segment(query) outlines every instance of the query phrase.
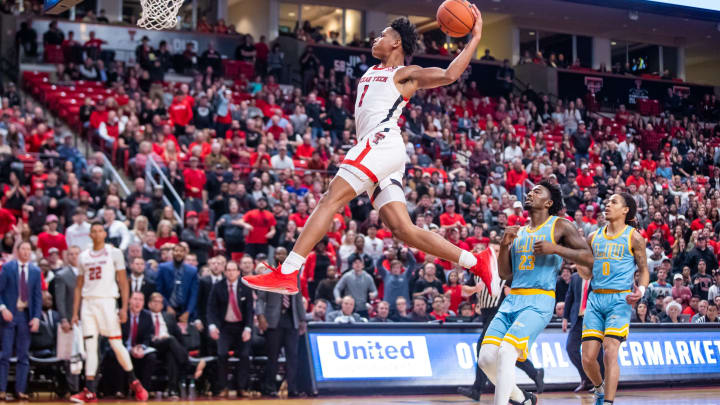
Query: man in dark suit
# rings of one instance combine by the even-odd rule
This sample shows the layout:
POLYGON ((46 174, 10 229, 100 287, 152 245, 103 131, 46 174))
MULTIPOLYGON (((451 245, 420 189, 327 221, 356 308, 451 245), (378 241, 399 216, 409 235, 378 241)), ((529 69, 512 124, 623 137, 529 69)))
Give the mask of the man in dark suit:
POLYGON ((56 349, 57 328, 60 323, 60 317, 57 311, 52 310, 53 300, 52 295, 46 291, 42 293, 43 308, 41 313, 40 326, 38 331, 31 334, 31 339, 30 350, 35 357, 54 357, 56 349))
MULTIPOLYGON (((74 293, 78 271, 78 258, 81 252, 81 248, 73 244, 65 253, 67 265, 55 273, 52 289, 56 308, 60 318, 60 325, 64 333, 69 333, 72 329, 70 322, 73 312, 73 307, 74 293)), ((79 391, 79 375, 70 373, 70 361, 64 361, 65 373, 70 392, 74 394, 79 391)))
POLYGON ((207 309, 207 314, 209 325, 209 332, 212 339, 218 341, 218 355, 219 385, 224 392, 227 381, 227 366, 228 354, 230 350, 234 351, 235 356, 239 358, 239 362, 236 372, 237 390, 245 391, 248 380, 250 342, 254 315, 252 290, 239 281, 240 271, 236 262, 231 261, 225 267, 225 279, 218 282, 212 287, 207 309))
MULTIPOLYGON (((52 309, 53 303, 53 296, 45 290, 42 294, 43 308, 38 332, 31 334, 31 338, 30 351, 34 357, 43 358, 51 358, 56 356, 56 352, 58 329, 60 322, 60 316, 57 311, 52 309)), ((55 363, 44 365, 39 365, 35 368, 35 372, 48 373, 45 375, 53 375, 55 382, 55 393, 62 398, 70 391, 74 393, 77 391, 77 386, 73 387, 70 380, 71 373, 68 367, 61 367, 55 363), (61 369, 65 368, 65 373, 61 369)), ((64 366, 69 365, 69 362, 65 362, 64 366)), ((77 384, 77 375, 74 380, 77 384)))
POLYGON ((129 280, 128 279, 130 293, 141 292, 144 298, 143 302, 149 302, 150 296, 152 293, 156 291, 156 285, 145 277, 145 260, 141 257, 135 257, 130 263, 130 268, 131 272, 129 280))
MULTIPOLYGON (((179 387, 181 378, 184 378, 187 370, 190 364, 189 356, 187 350, 182 343, 182 333, 174 317, 167 312, 163 312, 163 298, 161 294, 157 293, 153 293, 148 306, 151 313, 154 332, 151 339, 150 346, 157 350, 158 359, 162 360, 167 365, 168 371, 168 381, 170 396, 173 400, 179 398, 179 387)), ((195 374, 195 378, 199 377, 205 364, 202 360, 198 365, 195 374)))
POLYGON ((17 258, 3 265, 0 274, 0 334, 2 338, 0 361, 0 397, 5 397, 7 386, 9 370, 9 362, 15 348, 17 359, 15 378, 15 388, 18 400, 29 400, 26 390, 29 367, 29 348, 31 340, 30 334, 39 331, 42 308, 41 277, 40 268, 30 263, 32 248, 30 242, 22 242, 17 249, 17 258))
POLYGON ((177 317, 178 322, 188 322, 193 315, 194 317, 197 300, 198 281, 196 268, 185 263, 186 249, 182 244, 176 244, 173 249, 173 260, 159 265, 156 280, 156 290, 163 296, 168 313, 177 317))
MULTIPOLYGON (((298 364, 298 351, 299 337, 305 333, 307 327, 301 293, 292 296, 262 291, 257 291, 257 297, 256 312, 260 331, 265 333, 268 358, 268 363, 265 373, 265 380, 262 391, 266 395, 276 397, 277 393, 276 377, 278 369, 278 357, 281 348, 285 347, 286 363, 286 377, 289 397, 300 397, 297 386, 296 379, 298 364)), ((282 263, 287 255, 287 250, 282 247, 278 247, 275 252, 275 263, 282 263)))
MULTIPOLYGON (((580 277, 578 273, 573 273, 570 279, 569 286, 565 298, 565 306, 562 324, 562 328, 563 332, 568 332, 568 323, 570 326, 568 336, 566 343, 566 350, 573 365, 577 370, 581 378, 581 383, 575 388, 574 393, 591 389, 593 385, 583 370, 581 352, 581 343, 583 319, 588 296, 591 289, 589 280, 585 280, 580 277)), ((604 369, 601 349, 598 360, 602 369, 604 369)), ((604 376, 604 370, 600 371, 604 376)))
MULTIPOLYGON (((195 326, 200 332, 201 343, 200 348, 200 356, 213 356, 217 355, 217 342, 210 337, 208 329, 207 309, 210 295, 213 285, 223 279, 223 271, 227 263, 224 256, 216 256, 208 260, 208 264, 211 274, 200 278, 198 283, 197 318, 195 321, 195 326)), ((220 391, 218 384, 217 371, 216 363, 211 363, 205 373, 210 383, 210 390, 213 395, 217 395, 220 391)))
MULTIPOLYGON (((149 387, 153 373, 157 364, 157 353, 153 351, 146 353, 147 349, 150 345, 154 330, 150 312, 144 309, 145 301, 143 292, 131 292, 129 300, 128 321, 121 325, 122 335, 122 340, 129 353, 138 378, 145 387, 149 387)), ((108 360, 104 361, 103 380, 104 392, 111 394, 126 391, 129 383, 124 372, 111 351, 108 355, 108 360)))

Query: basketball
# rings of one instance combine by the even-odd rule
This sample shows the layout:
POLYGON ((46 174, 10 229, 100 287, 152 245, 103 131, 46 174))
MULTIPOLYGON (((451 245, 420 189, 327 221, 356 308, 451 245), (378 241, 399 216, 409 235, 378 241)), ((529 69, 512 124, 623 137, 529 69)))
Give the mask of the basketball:
POLYGON ((446 34, 452 37, 464 37, 471 31, 475 23, 475 16, 473 15, 469 1, 465 0, 445 0, 437 10, 436 19, 442 31, 446 34))

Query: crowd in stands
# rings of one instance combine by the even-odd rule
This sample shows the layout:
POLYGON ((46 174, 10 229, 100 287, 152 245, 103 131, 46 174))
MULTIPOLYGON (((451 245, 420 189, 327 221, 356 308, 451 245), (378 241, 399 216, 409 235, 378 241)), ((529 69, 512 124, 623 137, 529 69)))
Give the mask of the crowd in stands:
MULTIPOLYGON (((162 43, 155 49, 146 40, 138 47, 136 67, 115 63, 106 69, 101 59, 86 58, 80 67, 70 62, 58 66, 58 72, 45 79, 62 86, 81 80, 95 81, 112 90, 112 96, 104 99, 87 98, 78 113, 83 135, 101 149, 87 159, 73 144, 74 134, 60 130, 44 106, 21 94, 12 82, 0 86, 0 159, 2 260, 9 261, 21 240, 33 243, 33 260, 42 269, 47 312, 58 311, 62 326, 71 318, 58 296, 58 272, 76 269, 78 252, 89 247, 89 221, 103 222, 110 242, 124 251, 136 309, 166 314, 166 322, 179 325, 168 333, 202 355, 217 355, 212 318, 218 318, 209 291, 229 272, 246 276, 284 259, 346 153, 355 143, 353 112, 357 80, 370 66, 361 63, 354 77, 334 74, 315 57, 304 60, 303 85, 279 85, 269 63, 257 71, 257 77, 226 80, 205 66, 187 83, 163 83, 169 59, 162 43), (184 218, 175 218, 179 207, 164 203, 169 190, 146 183, 145 166, 154 159, 185 204, 184 218), (110 154, 132 179, 130 195, 123 195, 103 163, 102 153, 110 154), (167 309, 152 305, 154 292, 177 304, 167 309)), ((417 93, 408 104, 401 121, 407 153, 405 185, 409 214, 417 225, 440 234, 463 249, 483 249, 500 238, 506 225, 524 225, 529 221, 521 200, 530 185, 547 178, 561 186, 566 204, 559 215, 573 221, 584 237, 604 226, 603 203, 612 193, 626 191, 636 197, 640 233, 648 240, 648 263, 652 279, 645 298, 634 307, 634 322, 718 322, 717 308, 720 304, 720 151, 718 117, 720 104, 712 94, 701 99, 679 98, 674 109, 657 116, 643 116, 622 106, 610 113, 589 110, 583 100, 559 100, 532 92, 491 97, 479 91, 475 82, 463 80, 447 87, 417 93)), ((476 294, 484 289, 466 270, 397 242, 364 194, 337 213, 331 230, 308 258, 300 279, 302 319, 292 325, 301 336, 307 322, 469 322, 477 319, 476 294)), ((252 330, 252 353, 262 353, 275 325, 268 327, 270 300, 256 296, 252 330)), ((574 265, 566 262, 557 283, 558 321, 574 265)), ((260 57, 251 41, 238 51, 241 57, 260 57)), ((276 393, 272 371, 260 390, 269 395, 276 393)), ((225 385, 211 381, 206 390, 217 395, 225 385)), ((31 350, 53 350, 52 343, 31 350)), ((177 381, 171 382, 170 395, 176 394, 177 381)), ((52 26, 45 39, 55 36, 52 26)), ((110 395, 124 389, 110 388, 110 395)))

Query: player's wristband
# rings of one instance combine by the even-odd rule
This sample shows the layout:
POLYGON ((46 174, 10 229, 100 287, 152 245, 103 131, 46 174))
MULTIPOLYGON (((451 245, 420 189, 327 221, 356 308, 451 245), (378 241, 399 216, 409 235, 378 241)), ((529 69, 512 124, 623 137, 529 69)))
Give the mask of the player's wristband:
POLYGON ((646 286, 644 286, 640 285, 639 287, 638 285, 638 290, 640 291, 642 296, 644 296, 646 291, 646 286))

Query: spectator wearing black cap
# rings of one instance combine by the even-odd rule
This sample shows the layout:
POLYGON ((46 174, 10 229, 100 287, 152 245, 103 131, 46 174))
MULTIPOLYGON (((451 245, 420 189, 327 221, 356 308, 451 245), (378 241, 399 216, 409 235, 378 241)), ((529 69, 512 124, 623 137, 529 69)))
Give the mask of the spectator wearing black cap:
POLYGON ((276 221, 274 216, 267 208, 268 202, 266 197, 261 197, 256 201, 257 208, 246 212, 240 223, 247 231, 245 252, 254 258, 261 253, 267 255, 269 246, 268 241, 276 234, 276 221))
POLYGON ((691 281, 691 287, 694 294, 699 296, 701 300, 702 299, 707 300, 708 298, 709 290, 713 283, 713 279, 707 271, 707 263, 703 258, 699 258, 697 262, 697 273, 692 276, 691 281))
POLYGON ((190 249, 190 253, 196 254, 200 266, 207 263, 208 255, 209 250, 212 248, 212 243, 206 231, 198 228, 198 213, 194 211, 189 211, 186 216, 186 226, 181 234, 181 240, 187 243, 190 249))
POLYGON ((688 265, 690 268, 693 275, 698 272, 698 262, 703 258, 707 266, 707 270, 711 272, 718 268, 718 263, 715 254, 707 245, 707 237, 703 234, 699 234, 697 237, 697 241, 694 248, 690 252, 688 261, 688 265))

